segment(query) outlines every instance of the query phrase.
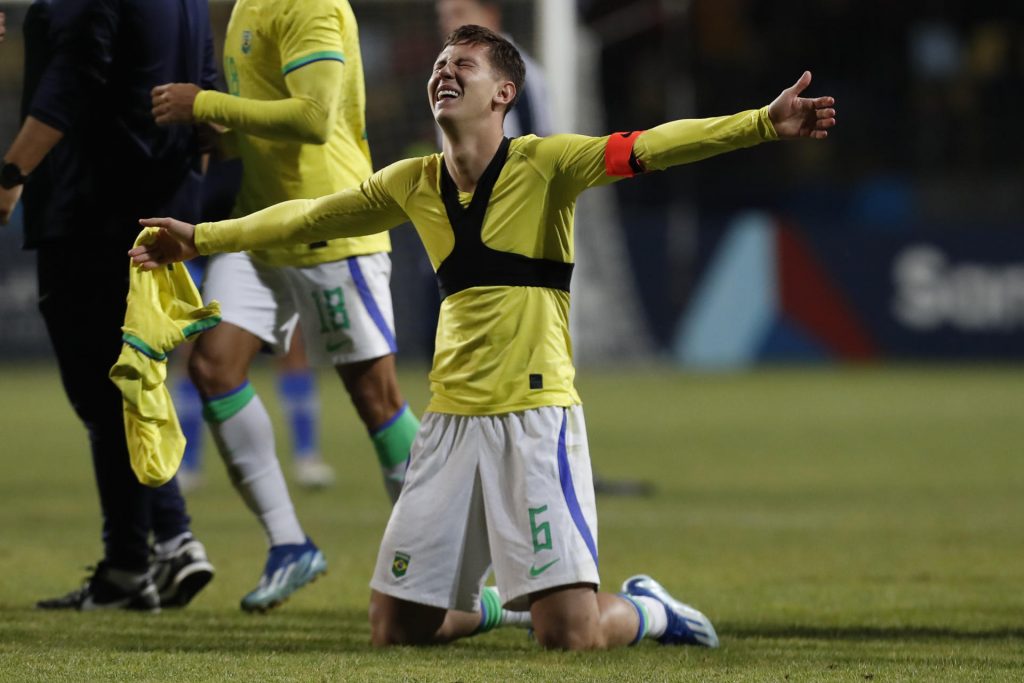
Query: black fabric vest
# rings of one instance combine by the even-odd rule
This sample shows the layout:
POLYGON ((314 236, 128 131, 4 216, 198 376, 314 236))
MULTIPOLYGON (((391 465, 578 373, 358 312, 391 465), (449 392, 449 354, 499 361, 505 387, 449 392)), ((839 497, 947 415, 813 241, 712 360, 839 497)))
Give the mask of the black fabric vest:
POLYGON ((455 238, 454 248, 442 263, 436 272, 441 299, 468 288, 482 286, 505 286, 538 287, 568 291, 574 264, 550 260, 530 258, 519 254, 498 251, 488 247, 483 243, 481 234, 487 207, 495 184, 507 159, 510 142, 509 138, 504 138, 495 155, 480 178, 469 206, 464 208, 459 201, 458 189, 441 159, 441 195, 455 238))

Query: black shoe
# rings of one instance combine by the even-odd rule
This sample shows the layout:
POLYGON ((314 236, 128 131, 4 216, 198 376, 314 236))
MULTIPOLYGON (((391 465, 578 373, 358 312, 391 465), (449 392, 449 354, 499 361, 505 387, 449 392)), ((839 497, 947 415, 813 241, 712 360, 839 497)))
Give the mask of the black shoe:
POLYGON ((111 571, 105 562, 101 562, 82 587, 61 597, 43 600, 36 603, 37 609, 71 609, 81 611, 91 611, 103 609, 125 609, 159 613, 160 607, 158 592, 149 574, 140 575, 129 588, 112 578, 111 571))
POLYGON ((186 606, 194 596, 208 584, 214 575, 214 566, 208 561, 203 543, 190 537, 169 554, 163 557, 157 557, 154 561, 151 573, 158 593, 161 606, 173 608, 186 606))

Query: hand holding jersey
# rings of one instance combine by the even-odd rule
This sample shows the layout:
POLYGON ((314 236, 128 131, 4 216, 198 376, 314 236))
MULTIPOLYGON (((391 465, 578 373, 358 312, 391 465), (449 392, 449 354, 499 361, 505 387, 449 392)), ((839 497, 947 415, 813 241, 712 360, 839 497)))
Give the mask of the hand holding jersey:
POLYGON ((129 251, 129 255, 138 262, 135 257, 147 253, 153 260, 152 264, 143 264, 143 268, 149 270, 155 269, 160 264, 189 260, 199 255, 195 247, 194 238, 195 226, 172 218, 158 218, 140 219, 139 224, 144 227, 156 227, 160 229, 150 244, 134 247, 129 251))

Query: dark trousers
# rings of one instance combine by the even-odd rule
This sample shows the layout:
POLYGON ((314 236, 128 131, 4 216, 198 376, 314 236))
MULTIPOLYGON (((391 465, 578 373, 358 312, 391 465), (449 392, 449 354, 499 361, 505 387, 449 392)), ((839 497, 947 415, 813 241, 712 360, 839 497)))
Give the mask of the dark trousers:
POLYGON ((102 246, 92 245, 87 249, 65 243, 46 244, 38 249, 39 305, 57 358, 65 393, 88 433, 103 519, 102 534, 106 562, 113 567, 133 571, 146 570, 149 562, 149 537, 151 530, 158 542, 188 531, 190 521, 175 479, 160 488, 149 488, 139 483, 130 467, 120 393, 107 376, 121 350, 121 331, 126 307, 129 262, 126 253, 132 242, 121 244, 105 242, 102 246))

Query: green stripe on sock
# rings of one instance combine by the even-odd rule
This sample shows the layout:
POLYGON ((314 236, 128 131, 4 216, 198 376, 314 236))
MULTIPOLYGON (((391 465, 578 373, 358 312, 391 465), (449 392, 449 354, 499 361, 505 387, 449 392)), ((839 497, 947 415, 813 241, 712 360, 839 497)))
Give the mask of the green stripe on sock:
POLYGON ((646 608, 640 601, 625 593, 620 593, 619 596, 626 600, 634 606, 638 614, 639 624, 637 634, 631 645, 635 645, 640 642, 646 635, 649 629, 651 621, 650 616, 646 608))
POLYGON ((221 423, 231 418, 243 409, 255 396, 255 391, 251 384, 247 381, 240 389, 226 396, 204 403, 203 410, 204 419, 209 422, 221 423))
POLYGON ((409 456, 411 446, 414 440, 419 427, 419 421, 409 407, 405 405, 391 423, 384 428, 371 435, 380 465, 383 469, 389 469, 407 460, 409 456))
POLYGON ((481 595, 481 621, 475 633, 485 633, 499 626, 501 622, 501 616, 503 608, 498 592, 495 588, 488 586, 483 588, 481 595))

